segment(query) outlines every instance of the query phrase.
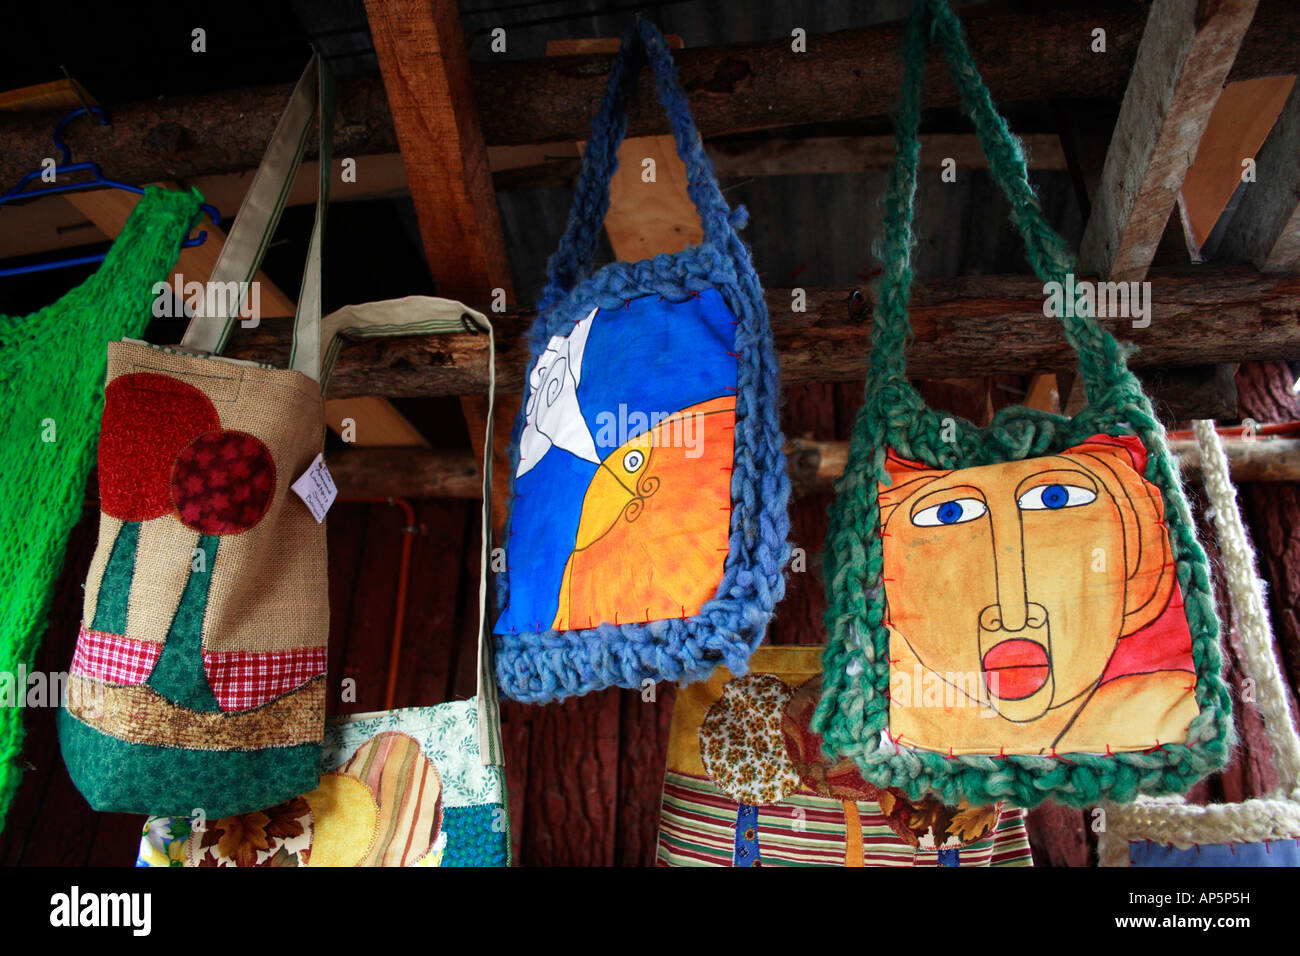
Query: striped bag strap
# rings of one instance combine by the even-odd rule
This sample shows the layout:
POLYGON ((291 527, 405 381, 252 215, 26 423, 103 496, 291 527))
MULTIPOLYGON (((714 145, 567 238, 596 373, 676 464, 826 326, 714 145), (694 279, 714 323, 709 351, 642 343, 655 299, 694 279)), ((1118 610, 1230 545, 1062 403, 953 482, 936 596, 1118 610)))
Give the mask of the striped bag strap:
POLYGON ((300 166, 313 125, 319 116, 320 140, 316 211, 295 317, 289 367, 321 382, 322 332, 321 260, 331 169, 331 144, 335 105, 334 80, 327 63, 314 53, 293 90, 238 212, 209 279, 210 285, 238 286, 239 295, 222 297, 223 312, 207 315, 205 295, 179 344, 186 349, 217 355, 224 349, 238 312, 279 223, 290 190, 300 166))

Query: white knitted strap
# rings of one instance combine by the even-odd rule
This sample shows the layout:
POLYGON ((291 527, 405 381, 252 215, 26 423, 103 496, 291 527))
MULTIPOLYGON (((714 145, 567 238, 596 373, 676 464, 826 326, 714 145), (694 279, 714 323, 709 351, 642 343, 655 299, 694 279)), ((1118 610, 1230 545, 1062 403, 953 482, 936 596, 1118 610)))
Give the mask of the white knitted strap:
POLYGON ((1226 452, 1211 420, 1196 420, 1194 426, 1201 453, 1203 479, 1213 512, 1226 581, 1237 629, 1244 651, 1243 669, 1246 677, 1254 681, 1257 702, 1274 755, 1282 793, 1300 789, 1300 739, 1297 735, 1281 669, 1277 657, 1262 585, 1256 570, 1255 557, 1247 538, 1238 507, 1236 491, 1230 480, 1226 452))
POLYGON ((1200 448, 1202 474, 1215 524, 1230 602, 1244 654, 1242 664, 1244 675, 1255 683, 1255 695, 1281 780, 1275 794, 1238 803, 1202 806, 1183 803, 1180 798, 1140 798, 1130 805, 1105 804, 1106 820, 1099 842, 1099 862, 1104 866, 1123 866, 1129 863, 1129 843, 1146 841, 1185 848, 1200 844, 1252 843, 1300 838, 1300 744, 1277 656, 1261 583, 1237 504, 1236 491, 1230 480, 1227 456, 1212 421, 1198 419, 1193 425, 1200 448))

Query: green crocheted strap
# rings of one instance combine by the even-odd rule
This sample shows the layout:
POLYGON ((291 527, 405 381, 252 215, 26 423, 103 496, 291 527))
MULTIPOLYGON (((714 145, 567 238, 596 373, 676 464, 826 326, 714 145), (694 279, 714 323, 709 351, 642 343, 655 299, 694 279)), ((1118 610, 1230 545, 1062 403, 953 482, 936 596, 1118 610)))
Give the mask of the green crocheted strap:
POLYGON ((914 799, 933 793, 947 802, 1037 804, 1046 799, 1081 807, 1103 797, 1122 802, 1141 794, 1178 793, 1225 762, 1233 736, 1228 692, 1220 674, 1219 631, 1206 556, 1197 540, 1187 502, 1161 426, 1135 377, 1127 370, 1122 347, 1088 315, 1062 319, 1066 337, 1078 355, 1088 406, 1072 418, 1020 407, 1002 408, 986 428, 930 409, 906 377, 912 207, 916 186, 921 88, 927 44, 932 38, 948 62, 964 108, 974 122, 994 178, 1006 194, 1035 272, 1045 281, 1060 281, 1070 268, 1071 255, 1045 221, 1028 182, 1022 148, 995 109, 965 46, 959 21, 943 0, 917 0, 905 34, 904 84, 898 126, 897 158, 887 198, 882 277, 874 321, 866 398, 855 423, 844 475, 837 483, 824 561, 827 601, 823 696, 812 721, 830 758, 852 757, 872 784, 898 787, 914 799), (885 468, 887 449, 935 468, 956 469, 1058 453, 1096 434, 1137 434, 1149 454, 1144 476, 1162 493, 1171 549, 1191 636, 1199 715, 1191 722, 1185 742, 1145 752, 1051 756, 951 756, 895 746, 888 741, 890 671, 878 486, 889 481, 885 468))
MULTIPOLYGON (((1043 282, 1060 282, 1073 268, 1073 257, 1062 237, 1048 225, 1029 180, 1024 148, 997 111, 966 46, 959 20, 944 0, 916 0, 906 31, 903 88, 896 129, 896 158, 887 194, 882 255, 884 264, 873 321, 870 367, 875 383, 906 387, 905 350, 909 335, 908 308, 912 278, 910 255, 920 145, 918 135, 927 43, 933 42, 946 62, 966 115, 971 119, 988 162, 990 174, 1010 202, 1010 217, 1023 239, 1029 264, 1043 282)), ((1061 319, 1068 342, 1080 358, 1082 380, 1089 403, 1104 401, 1107 389, 1129 377, 1119 343, 1090 316, 1074 315, 1061 319)))

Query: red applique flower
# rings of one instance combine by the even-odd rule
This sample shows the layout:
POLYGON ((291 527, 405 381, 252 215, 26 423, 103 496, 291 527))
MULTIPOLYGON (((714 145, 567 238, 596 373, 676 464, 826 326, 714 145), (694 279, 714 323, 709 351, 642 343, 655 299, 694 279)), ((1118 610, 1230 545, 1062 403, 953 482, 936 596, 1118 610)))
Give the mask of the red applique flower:
POLYGON ((182 449, 176 458, 171 477, 171 499, 183 524, 204 534, 221 535, 236 534, 248 530, 258 523, 269 508, 275 489, 275 467, 269 450, 258 438, 244 432, 228 430, 213 430, 199 436, 182 449))
POLYGON ((98 472, 102 511, 124 521, 141 521, 160 517, 172 510, 171 472, 179 452, 198 436, 221 426, 213 403, 198 389, 178 379, 156 373, 133 373, 117 377, 107 385, 98 452, 98 472))

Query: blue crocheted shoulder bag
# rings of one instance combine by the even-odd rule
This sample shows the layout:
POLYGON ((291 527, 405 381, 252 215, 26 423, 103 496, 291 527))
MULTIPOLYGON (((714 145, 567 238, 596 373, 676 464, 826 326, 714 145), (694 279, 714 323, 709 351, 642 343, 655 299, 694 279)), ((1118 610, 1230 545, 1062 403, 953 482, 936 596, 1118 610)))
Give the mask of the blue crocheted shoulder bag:
POLYGON ((648 682, 705 680, 719 664, 742 675, 784 591, 789 488, 778 418, 778 369, 764 296, 748 251, 737 235, 745 210, 732 211, 721 194, 661 32, 641 21, 624 38, 586 149, 566 233, 548 265, 548 279, 531 332, 526 395, 511 442, 511 501, 505 569, 497 577, 496 671, 502 694, 517 700, 543 703, 608 687, 643 688, 648 682), (591 263, 609 203, 609 185, 626 128, 626 108, 641 66, 649 60, 703 228, 702 244, 638 263, 615 262, 591 273, 591 263))
POLYGON ((834 507, 824 563, 828 597, 824 690, 814 721, 831 757, 854 757, 866 779, 879 786, 902 788, 912 800, 933 792, 947 804, 1007 802, 1027 808, 1049 798, 1069 806, 1181 791, 1223 764, 1233 735, 1209 570, 1162 427, 1114 338, 1097 323, 1087 281, 1075 282, 1070 253, 1046 222, 1028 181, 1022 146, 996 111, 965 46, 959 21, 943 0, 917 0, 906 33, 902 91, 866 389, 834 507), (919 151, 917 133, 927 40, 938 45, 988 158, 990 173, 1006 195, 1031 263, 1078 359, 1087 407, 1071 418, 1017 406, 1000 410, 985 429, 928 407, 906 376, 911 230, 919 151), (1071 288, 1070 302, 1052 301, 1071 288))

